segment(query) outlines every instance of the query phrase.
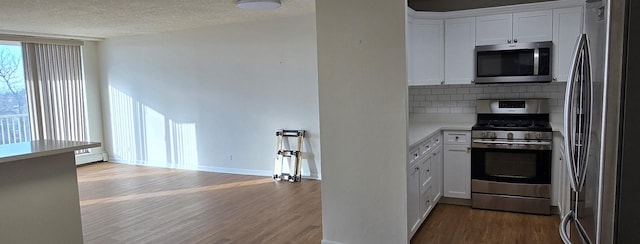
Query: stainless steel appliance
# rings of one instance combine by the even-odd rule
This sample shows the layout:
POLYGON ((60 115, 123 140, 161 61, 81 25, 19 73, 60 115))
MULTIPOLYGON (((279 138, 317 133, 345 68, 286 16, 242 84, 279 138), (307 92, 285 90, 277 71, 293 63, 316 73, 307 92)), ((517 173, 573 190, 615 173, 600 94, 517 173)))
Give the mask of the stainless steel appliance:
POLYGON ((477 123, 472 127, 471 176, 472 207, 477 208, 543 214, 550 214, 552 142, 553 135, 549 120, 548 101, 544 99, 531 99, 527 100, 477 100, 477 123))
POLYGON ((552 42, 536 42, 534 43, 513 43, 496 45, 476 46, 475 50, 476 54, 476 74, 474 82, 478 84, 487 83, 503 83, 526 82, 548 82, 552 81, 551 61, 552 46, 552 42))
POLYGON ((635 36, 636 44, 639 30, 632 28, 632 21, 640 25, 638 17, 630 13, 638 11, 638 1, 610 0, 587 0, 585 4, 584 33, 579 38, 571 67, 565 96, 564 127, 566 166, 571 187, 571 199, 570 210, 563 216, 559 232, 564 243, 636 243, 640 235, 637 230, 638 219, 637 196, 638 171, 637 156, 637 146, 633 146, 638 135, 631 134, 638 126, 638 119, 627 109, 632 107, 639 91, 635 85, 638 81, 637 64, 638 50, 632 46, 631 36, 635 36), (629 50, 637 50, 633 54, 629 50), (632 181, 636 185, 628 185, 632 181))
POLYGON ((596 243, 598 238, 598 231, 601 199, 600 189, 601 145, 603 105, 603 94, 605 55, 606 21, 605 17, 606 5, 603 1, 587 1, 585 11, 585 26, 584 33, 578 39, 576 48, 567 83, 564 108, 564 140, 567 169, 572 192, 571 197, 570 211, 563 216, 560 233, 564 243, 596 243), (572 240, 567 233, 567 226, 570 222, 574 222, 572 240))

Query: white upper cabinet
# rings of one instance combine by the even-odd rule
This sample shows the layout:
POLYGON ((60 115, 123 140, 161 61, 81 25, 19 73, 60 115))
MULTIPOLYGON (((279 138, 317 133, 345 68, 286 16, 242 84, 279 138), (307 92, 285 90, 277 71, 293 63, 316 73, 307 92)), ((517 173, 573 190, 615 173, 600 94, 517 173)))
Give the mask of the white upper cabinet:
POLYGON ((441 84, 444 80, 444 25, 443 20, 436 20, 414 19, 409 22, 410 27, 409 30, 409 76, 409 85, 428 85, 441 84))
POLYGON ((449 19, 445 20, 445 76, 445 84, 471 84, 475 76, 474 73, 474 54, 476 31, 475 18, 469 18, 449 19))
POLYGON ((492 45, 499 44, 550 41, 552 40, 552 10, 544 10, 542 11, 521 12, 519 13, 494 15, 484 16, 476 17, 476 45, 492 45))
POLYGON ((476 37, 476 45, 483 45, 504 44, 509 42, 512 38, 512 27, 513 23, 512 19, 513 15, 511 14, 501 14, 497 15, 494 15, 477 17, 475 22, 476 26, 476 31, 475 29, 476 37))
POLYGON ((516 13, 513 14, 513 42, 533 42, 552 41, 552 10, 543 10, 545 11, 540 11, 516 13))
POLYGON ((554 81, 567 81, 569 69, 577 40, 583 29, 583 7, 572 7, 574 8, 553 9, 553 56, 554 60, 553 73, 553 77, 554 81))

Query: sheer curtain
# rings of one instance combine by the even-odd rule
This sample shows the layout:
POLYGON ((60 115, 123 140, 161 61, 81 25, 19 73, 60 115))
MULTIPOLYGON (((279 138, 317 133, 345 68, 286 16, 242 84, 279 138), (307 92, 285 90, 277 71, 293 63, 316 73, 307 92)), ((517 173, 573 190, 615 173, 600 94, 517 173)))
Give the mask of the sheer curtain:
POLYGON ((28 98, 31 127, 32 139, 68 140, 75 141, 83 141, 87 139, 84 83, 82 69, 81 47, 77 45, 68 45, 33 43, 23 43, 22 47, 28 98))

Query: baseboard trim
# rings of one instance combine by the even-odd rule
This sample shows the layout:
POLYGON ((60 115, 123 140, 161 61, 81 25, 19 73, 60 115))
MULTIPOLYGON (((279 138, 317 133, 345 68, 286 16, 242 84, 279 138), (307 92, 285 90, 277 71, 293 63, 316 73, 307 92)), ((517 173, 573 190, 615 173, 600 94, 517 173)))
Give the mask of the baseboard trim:
MULTIPOLYGON (((181 169, 188 170, 194 170, 208 172, 221 173, 234 174, 247 175, 262 176, 273 177, 273 171, 235 168, 218 167, 197 165, 198 166, 173 165, 169 165, 158 163, 147 162, 141 161, 137 161, 133 162, 116 158, 112 158, 110 161, 112 162, 133 165, 144 166, 167 168, 181 169)), ((321 174, 302 174, 303 179, 321 180, 321 174)))
POLYGON ((107 161, 108 157, 107 153, 87 153, 83 154, 79 154, 75 156, 76 164, 77 165, 87 164, 102 161, 107 161))
MULTIPOLYGON (((462 199, 445 197, 441 197, 438 203, 441 203, 455 205, 468 206, 472 206, 472 204, 471 199, 462 199)), ((550 208, 550 213, 553 215, 559 215, 560 213, 559 208, 560 207, 551 205, 550 208)))
POLYGON ((442 197, 438 203, 450 204, 453 205, 470 206, 472 205, 471 200, 472 199, 463 199, 446 197, 442 197))

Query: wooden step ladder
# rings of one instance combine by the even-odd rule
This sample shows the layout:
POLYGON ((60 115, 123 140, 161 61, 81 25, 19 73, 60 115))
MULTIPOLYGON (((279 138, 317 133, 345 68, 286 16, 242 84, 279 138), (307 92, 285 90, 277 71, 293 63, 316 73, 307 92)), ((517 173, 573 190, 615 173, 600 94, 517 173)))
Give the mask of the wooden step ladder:
POLYGON ((278 130, 276 133, 277 143, 276 147, 277 147, 274 169, 273 179, 277 181, 287 180, 290 182, 299 182, 301 179, 301 167, 302 151, 303 139, 305 135, 305 130, 278 130), (297 145, 296 150, 291 149, 291 145, 288 149, 284 149, 283 144, 285 140, 285 139, 292 137, 297 137, 297 145), (288 158, 288 165, 289 170, 287 174, 282 172, 284 162, 284 158, 288 158), (294 165, 295 166, 291 167, 291 159, 294 158, 294 165))

